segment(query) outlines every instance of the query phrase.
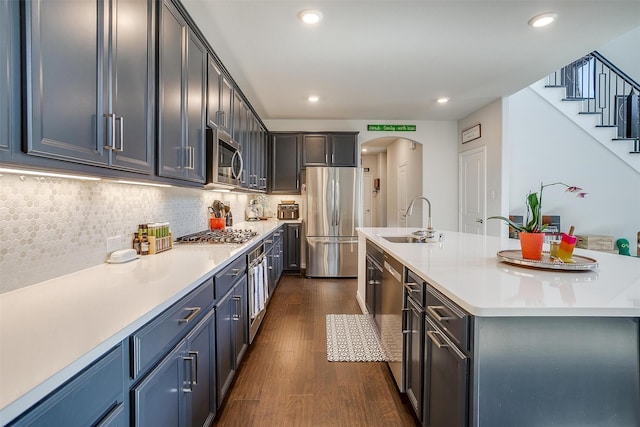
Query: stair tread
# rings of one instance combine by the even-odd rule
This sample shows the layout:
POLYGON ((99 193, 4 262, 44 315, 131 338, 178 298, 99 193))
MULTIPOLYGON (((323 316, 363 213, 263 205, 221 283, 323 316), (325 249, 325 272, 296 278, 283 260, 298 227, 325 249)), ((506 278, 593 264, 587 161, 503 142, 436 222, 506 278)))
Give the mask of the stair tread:
POLYGON ((561 100, 566 101, 583 101, 592 100, 593 98, 575 97, 566 97, 561 100))
POLYGON ((638 138, 633 138, 619 137, 615 137, 617 138, 612 138, 612 141, 636 141, 637 139, 638 138))
POLYGON ((577 114, 588 115, 602 115, 602 112, 580 112, 577 114))

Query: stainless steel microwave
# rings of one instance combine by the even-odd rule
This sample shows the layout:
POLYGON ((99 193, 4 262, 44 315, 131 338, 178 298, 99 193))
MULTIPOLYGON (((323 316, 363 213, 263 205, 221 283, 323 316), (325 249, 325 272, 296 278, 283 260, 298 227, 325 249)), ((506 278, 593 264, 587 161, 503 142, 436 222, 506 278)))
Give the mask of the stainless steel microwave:
POLYGON ((206 133, 207 135, 207 184, 221 184, 233 186, 240 186, 240 180, 243 169, 243 163, 240 146, 234 141, 224 132, 209 128, 206 133))

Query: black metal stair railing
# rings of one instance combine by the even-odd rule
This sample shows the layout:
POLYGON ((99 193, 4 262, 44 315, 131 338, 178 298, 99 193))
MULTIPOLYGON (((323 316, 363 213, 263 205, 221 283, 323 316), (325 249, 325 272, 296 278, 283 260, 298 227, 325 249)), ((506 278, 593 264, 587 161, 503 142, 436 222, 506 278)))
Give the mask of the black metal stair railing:
POLYGON ((596 114, 600 115, 599 127, 617 127, 617 137, 613 140, 624 140, 633 141, 633 154, 640 154, 640 85, 596 51, 594 51, 549 75, 547 79, 547 87, 564 87, 566 91, 565 101, 582 101, 582 109, 581 114, 596 114))

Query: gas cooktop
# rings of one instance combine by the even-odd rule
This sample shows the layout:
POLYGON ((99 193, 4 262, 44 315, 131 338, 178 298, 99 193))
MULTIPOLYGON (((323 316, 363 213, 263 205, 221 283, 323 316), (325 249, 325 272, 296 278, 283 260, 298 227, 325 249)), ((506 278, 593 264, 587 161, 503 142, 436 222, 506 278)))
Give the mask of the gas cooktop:
POLYGON ((246 242, 259 234, 255 231, 246 229, 234 229, 228 228, 223 230, 205 230, 177 238, 176 242, 180 243, 195 244, 241 244, 246 242))

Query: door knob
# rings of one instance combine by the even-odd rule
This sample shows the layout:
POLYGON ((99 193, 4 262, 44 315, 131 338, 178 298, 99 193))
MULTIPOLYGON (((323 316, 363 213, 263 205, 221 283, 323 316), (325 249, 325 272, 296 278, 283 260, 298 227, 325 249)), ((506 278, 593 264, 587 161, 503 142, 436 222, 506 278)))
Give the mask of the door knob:
POLYGON ((474 221, 481 224, 483 224, 484 220, 483 222, 483 219, 478 218, 474 221))

